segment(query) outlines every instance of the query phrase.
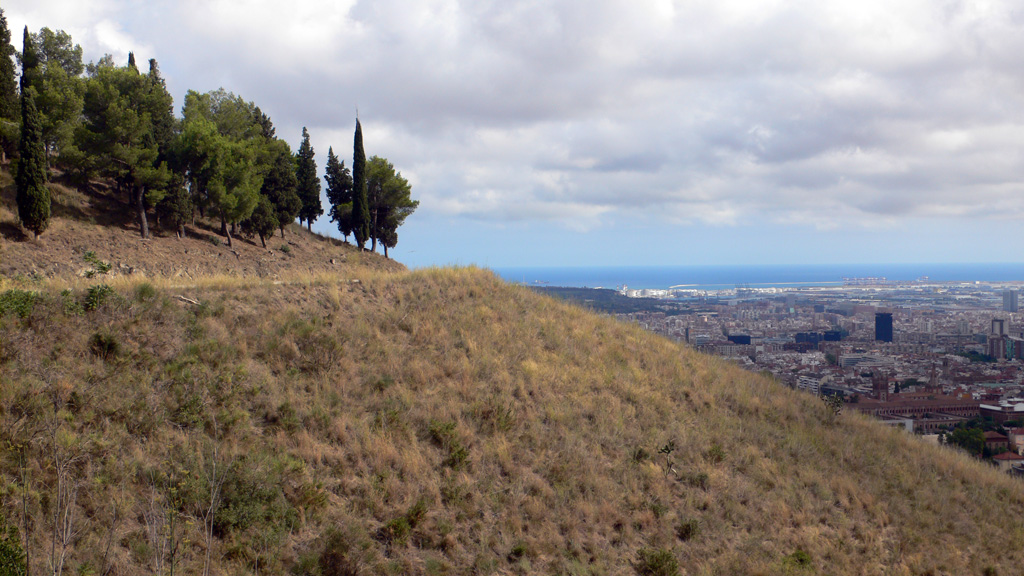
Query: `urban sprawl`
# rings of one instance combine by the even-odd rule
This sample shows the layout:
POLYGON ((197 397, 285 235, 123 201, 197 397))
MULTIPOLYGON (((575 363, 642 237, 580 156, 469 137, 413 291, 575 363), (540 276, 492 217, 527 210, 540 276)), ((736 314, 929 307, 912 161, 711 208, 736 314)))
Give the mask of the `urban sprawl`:
POLYGON ((632 290, 624 286, 619 293, 634 298, 655 298, 665 303, 660 310, 617 315, 672 338, 685 341, 699 350, 731 359, 750 370, 768 372, 784 383, 816 395, 840 395, 848 407, 874 416, 884 423, 922 434, 948 433, 964 422, 981 420, 990 424, 984 434, 986 455, 1011 472, 1024 473, 1024 468, 1024 381, 1024 316, 1019 309, 1021 284, 972 282, 936 283, 924 278, 911 282, 891 282, 881 278, 857 278, 830 287, 770 288, 739 287, 728 290, 632 290))

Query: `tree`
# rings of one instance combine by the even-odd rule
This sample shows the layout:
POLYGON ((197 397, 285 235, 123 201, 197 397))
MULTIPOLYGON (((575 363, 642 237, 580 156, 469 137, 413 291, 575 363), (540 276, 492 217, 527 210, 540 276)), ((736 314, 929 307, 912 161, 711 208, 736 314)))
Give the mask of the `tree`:
POLYGON ((11 34, 2 8, 0 8, 0 155, 0 159, 5 160, 7 156, 14 152, 19 140, 20 105, 17 85, 14 58, 17 52, 11 43, 11 34))
POLYGON ((332 222, 336 222, 339 230, 343 235, 346 242, 353 229, 352 222, 352 199, 353 183, 351 173, 333 152, 333 148, 329 148, 328 160, 326 165, 325 178, 327 185, 327 197, 331 206, 329 214, 332 222))
POLYGON ((35 49, 33 53, 22 57, 23 71, 32 70, 28 74, 28 84, 37 89, 36 104, 41 117, 47 164, 54 157, 77 157, 73 148, 74 132, 80 121, 84 99, 84 87, 81 76, 85 68, 82 62, 82 49, 80 45, 74 44, 70 35, 62 30, 54 31, 44 27, 36 34, 31 35, 35 49))
POLYGON ((372 242, 371 251, 375 251, 377 242, 380 241, 384 247, 385 258, 388 250, 397 244, 397 228, 403 224, 405 219, 418 207, 419 202, 411 199, 411 187, 408 182, 394 167, 392 163, 381 157, 373 156, 367 163, 366 175, 367 195, 370 212, 370 234, 372 242))
POLYGON ((302 142, 297 153, 296 166, 297 193, 303 205, 298 214, 300 222, 306 221, 308 229, 311 230, 311 223, 324 213, 320 198, 320 181, 317 175, 317 169, 314 156, 314 151, 311 145, 307 129, 304 127, 302 133, 302 142))
POLYGON ((264 142, 261 125, 257 121, 256 108, 235 95, 219 90, 204 94, 188 91, 183 109, 184 120, 179 148, 185 170, 194 187, 201 210, 208 206, 221 218, 221 233, 227 237, 229 247, 233 244, 230 227, 248 218, 257 205, 263 180, 258 161, 258 153, 264 142))
MULTIPOLYGON (((23 226, 33 233, 34 239, 47 228, 50 216, 50 198, 46 183, 46 175, 45 156, 40 118, 34 102, 36 90, 28 85, 21 95, 22 125, 19 153, 20 157, 15 178, 16 184, 16 196, 19 218, 23 226)), ((32 44, 26 33, 26 48, 32 44)))
POLYGON ((272 204, 268 197, 264 195, 260 195, 257 205, 248 218, 242 222, 242 230, 244 234, 250 235, 256 235, 260 238, 263 248, 266 248, 266 236, 272 236, 274 231, 278 228, 279 224, 272 204))
POLYGON ((947 442, 960 447, 971 454, 980 455, 983 453, 985 443, 984 432, 979 428, 973 428, 957 427, 947 438, 947 442))
POLYGON ((152 80, 130 67, 121 68, 104 65, 94 68, 87 82, 83 112, 84 124, 77 134, 78 147, 91 156, 90 167, 114 179, 119 191, 127 195, 137 217, 142 238, 150 237, 146 208, 156 206, 163 197, 172 178, 166 162, 160 158, 160 151, 153 130, 153 90, 167 90, 161 86, 154 86, 152 80))
POLYGON ((263 185, 261 189, 261 194, 267 197, 272 205, 283 239, 285 226, 295 220, 302 208, 302 204, 296 191, 297 185, 294 157, 287 142, 273 137, 273 128, 270 132, 271 138, 263 148, 260 161, 263 177, 263 185))
POLYGON ((354 154, 352 171, 353 181, 352 222, 352 232, 359 248, 363 249, 370 235, 370 217, 367 194, 365 166, 366 164, 361 125, 357 117, 354 140, 354 154))

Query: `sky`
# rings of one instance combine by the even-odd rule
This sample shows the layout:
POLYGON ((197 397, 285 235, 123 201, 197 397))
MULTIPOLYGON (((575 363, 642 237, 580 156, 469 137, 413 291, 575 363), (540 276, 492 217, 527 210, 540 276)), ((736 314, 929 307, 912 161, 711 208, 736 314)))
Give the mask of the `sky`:
MULTIPOLYGON (((387 157, 409 181, 420 208, 405 222, 391 256, 411 267, 439 265, 544 266, 956 262, 1024 262, 1024 5, 1015 0, 585 0, 145 0, 5 0, 2 6, 18 50, 23 27, 63 29, 82 45, 87 63, 108 53, 122 63, 131 49, 140 63, 156 57, 179 111, 186 91, 225 89, 254 102, 273 119, 279 135, 297 149, 303 126, 308 127, 322 173, 329 146, 350 166, 356 113, 363 127, 366 154, 387 157)), ((313 226, 321 233, 339 235, 325 214, 313 226)))

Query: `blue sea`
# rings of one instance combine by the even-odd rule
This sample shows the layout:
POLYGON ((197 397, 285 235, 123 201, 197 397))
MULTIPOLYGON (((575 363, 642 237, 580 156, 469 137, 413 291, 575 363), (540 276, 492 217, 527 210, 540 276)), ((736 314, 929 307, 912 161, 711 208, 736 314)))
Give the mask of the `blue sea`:
POLYGON ((738 286, 761 287, 840 286, 845 278, 883 277, 890 281, 915 281, 926 277, 932 282, 1024 282, 1024 263, 992 264, 967 263, 959 264, 942 263, 938 264, 873 264, 738 266, 634 266, 612 267, 516 267, 494 268, 495 272, 508 281, 540 286, 607 288, 618 288, 624 285, 632 289, 666 289, 673 287, 713 290, 733 289, 738 286))

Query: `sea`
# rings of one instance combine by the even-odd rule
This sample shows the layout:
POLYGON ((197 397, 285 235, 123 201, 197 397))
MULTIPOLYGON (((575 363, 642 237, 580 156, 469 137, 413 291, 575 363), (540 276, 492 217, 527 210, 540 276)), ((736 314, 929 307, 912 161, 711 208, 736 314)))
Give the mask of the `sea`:
POLYGON ((739 287, 762 288, 841 286, 849 279, 878 278, 893 282, 924 281, 938 283, 971 282, 998 283, 1024 282, 1024 263, 938 263, 934 264, 844 264, 812 265, 770 265, 644 266, 515 267, 502 267, 492 269, 501 277, 510 282, 536 286, 605 288, 656 289, 679 288, 705 290, 727 290, 739 287))

